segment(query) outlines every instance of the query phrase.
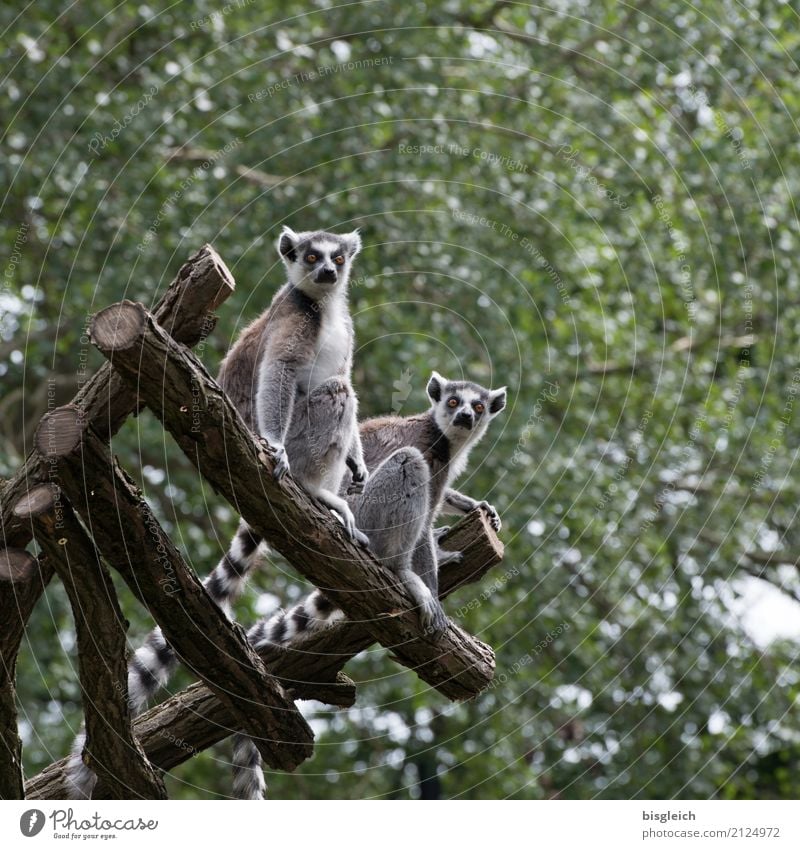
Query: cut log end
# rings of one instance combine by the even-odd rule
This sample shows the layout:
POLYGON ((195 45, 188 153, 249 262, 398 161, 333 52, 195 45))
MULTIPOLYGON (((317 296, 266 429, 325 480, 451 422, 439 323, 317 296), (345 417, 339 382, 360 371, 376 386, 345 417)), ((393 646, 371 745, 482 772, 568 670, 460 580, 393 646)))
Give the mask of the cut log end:
POLYGON ((30 580, 38 570, 38 562, 36 558, 24 549, 10 548, 0 549, 0 581, 24 582, 30 580))
POLYGON ((145 307, 141 304, 126 300, 111 306, 101 311, 94 316, 89 327, 89 335, 92 342, 104 353, 112 353, 116 350, 127 350, 140 338, 147 322, 147 312, 145 307))
POLYGON ((209 309, 213 311, 224 302, 235 289, 235 284, 234 277, 225 263, 217 252, 210 244, 205 244, 201 250, 201 252, 208 255, 208 257, 220 279, 220 289, 218 295, 209 305, 209 309))
POLYGON ((45 415, 39 423, 34 439, 36 450, 43 458, 54 458, 69 455, 79 446, 82 440, 85 428, 85 417, 80 408, 74 405, 67 405, 56 409, 45 415))
POLYGON ((54 510, 59 498, 60 489, 54 484, 46 483, 34 486, 21 498, 17 501, 13 508, 14 515, 24 521, 44 515, 54 510))

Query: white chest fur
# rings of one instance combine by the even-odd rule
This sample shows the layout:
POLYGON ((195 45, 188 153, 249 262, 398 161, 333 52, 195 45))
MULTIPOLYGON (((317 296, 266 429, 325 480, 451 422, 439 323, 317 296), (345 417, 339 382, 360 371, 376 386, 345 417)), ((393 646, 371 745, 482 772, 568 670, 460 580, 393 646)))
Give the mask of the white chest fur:
POLYGON ((336 298, 324 306, 320 316, 320 327, 313 358, 298 376, 298 382, 305 392, 310 392, 331 377, 344 374, 351 354, 352 340, 351 325, 346 300, 342 298, 336 298))

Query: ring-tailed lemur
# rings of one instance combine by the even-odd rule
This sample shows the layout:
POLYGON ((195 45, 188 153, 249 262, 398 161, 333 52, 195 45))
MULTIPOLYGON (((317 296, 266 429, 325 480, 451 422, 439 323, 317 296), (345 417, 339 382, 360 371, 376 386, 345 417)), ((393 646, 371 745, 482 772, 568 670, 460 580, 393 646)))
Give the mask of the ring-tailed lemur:
MULTIPOLYGON (((275 458, 275 475, 280 480, 290 469, 296 482, 339 516, 349 535, 365 546, 369 539, 358 529, 350 506, 338 491, 360 492, 368 478, 357 425, 357 399, 350 382, 354 341, 353 328, 348 306, 347 291, 352 262, 362 246, 358 231, 340 235, 321 231, 296 233, 284 226, 276 246, 287 270, 287 282, 275 295, 269 308, 243 331, 220 365, 219 382, 249 427, 271 445, 275 458), (349 487, 342 485, 348 467, 353 475, 349 487)), ((132 657, 128 669, 128 697, 133 715, 140 713, 159 689, 166 684, 177 665, 175 654, 157 627, 132 657)), ((203 583, 209 594, 230 616, 230 603, 239 595, 256 562, 262 538, 242 521, 224 557, 203 583)), ((74 742, 67 770, 68 785, 74 798, 89 798, 96 778, 82 760, 86 734, 82 731, 74 742)))
MULTIPOLYGON (((465 514, 480 506, 496 531, 502 526, 496 509, 486 501, 478 501, 451 488, 451 484, 466 468, 470 451, 485 434, 490 421, 506 406, 506 387, 494 391, 466 381, 448 381, 434 371, 426 388, 432 407, 425 413, 402 418, 394 416, 368 419, 359 426, 364 454, 370 475, 362 493, 348 497, 359 526, 369 535, 371 552, 397 575, 419 607, 422 624, 436 632, 448 623, 438 598, 438 564, 460 558, 460 553, 448 553, 441 558, 432 527, 438 513, 465 514)), ((256 649, 270 643, 285 643, 301 632, 325 628, 345 618, 343 613, 318 589, 292 608, 253 625, 247 636, 256 649)), ((234 745, 234 793, 236 798, 259 799, 263 797, 263 773, 258 751, 246 737, 237 734, 234 745)))

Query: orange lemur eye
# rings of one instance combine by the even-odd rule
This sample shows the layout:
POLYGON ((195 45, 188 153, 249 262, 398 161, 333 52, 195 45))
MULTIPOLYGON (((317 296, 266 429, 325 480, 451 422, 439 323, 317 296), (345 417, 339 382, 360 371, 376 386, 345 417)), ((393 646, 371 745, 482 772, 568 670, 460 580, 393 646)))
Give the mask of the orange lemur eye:
POLYGON ((485 408, 484 404, 479 402, 475 404, 474 405, 474 409, 476 413, 481 414, 484 412, 485 408))
POLYGON ((308 254, 305 258, 307 262, 312 263, 316 262, 317 258, 318 257, 314 254, 308 254))
POLYGON ((447 401, 448 405, 450 408, 454 408, 458 406, 458 399, 454 397, 452 397, 447 401))
POLYGON ((334 258, 334 262, 339 265, 343 265, 345 260, 343 255, 339 255, 334 258))

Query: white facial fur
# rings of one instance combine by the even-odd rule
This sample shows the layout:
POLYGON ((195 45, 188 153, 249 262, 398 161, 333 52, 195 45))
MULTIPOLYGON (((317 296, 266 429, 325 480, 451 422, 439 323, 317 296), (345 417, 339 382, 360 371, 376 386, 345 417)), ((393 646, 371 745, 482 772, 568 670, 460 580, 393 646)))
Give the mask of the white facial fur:
POLYGON ((476 443, 485 433, 489 423, 505 406, 506 388, 491 390, 469 383, 449 381, 434 371, 428 385, 428 392, 433 405, 434 420, 441 431, 456 450, 476 443), (471 419, 471 427, 466 427, 456 423, 459 417, 471 419), (483 404, 484 410, 479 414, 475 408, 475 404, 483 404), (449 406, 450 398, 455 398, 457 402, 456 407, 449 406))
POLYGON ((287 268, 288 281, 310 297, 316 300, 346 289, 353 260, 361 248, 361 240, 357 231, 341 235, 323 232, 312 231, 297 233, 288 227, 284 227, 278 240, 278 250, 287 268), (324 274, 335 274, 335 280, 325 279, 324 274), (315 256, 315 261, 310 263, 305 260, 310 256, 315 256), (336 257, 343 257, 343 262, 337 264, 336 257))

